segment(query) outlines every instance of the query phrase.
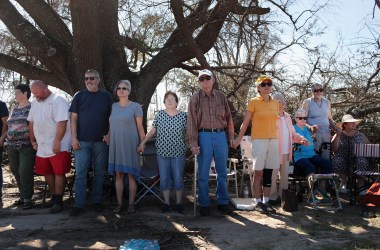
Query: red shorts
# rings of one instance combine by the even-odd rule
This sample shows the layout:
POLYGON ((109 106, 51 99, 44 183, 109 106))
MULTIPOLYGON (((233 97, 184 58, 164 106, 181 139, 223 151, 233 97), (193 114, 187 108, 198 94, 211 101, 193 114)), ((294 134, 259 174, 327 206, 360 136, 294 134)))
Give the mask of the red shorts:
POLYGON ((35 173, 41 175, 48 175, 52 174, 59 175, 63 175, 69 172, 70 172, 71 166, 71 156, 69 152, 65 151, 63 151, 56 155, 46 158, 44 158, 36 156, 35 159, 35 173))

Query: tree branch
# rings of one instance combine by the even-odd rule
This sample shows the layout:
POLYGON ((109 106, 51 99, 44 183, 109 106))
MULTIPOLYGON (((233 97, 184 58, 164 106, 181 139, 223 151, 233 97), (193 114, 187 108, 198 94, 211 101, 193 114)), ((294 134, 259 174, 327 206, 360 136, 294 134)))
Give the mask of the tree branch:
POLYGON ((24 62, 13 57, 0 53, 0 66, 19 73, 19 74, 31 79, 38 79, 42 80, 48 84, 52 85, 65 91, 68 93, 74 93, 71 91, 69 81, 66 79, 58 78, 57 75, 48 71, 24 62))
POLYGON ((180 30, 183 35, 186 42, 190 49, 193 53, 202 67, 202 68, 206 68, 210 69, 210 66, 207 61, 203 53, 196 43, 195 42, 193 38, 192 33, 189 28, 183 15, 183 11, 181 3, 183 1, 177 0, 170 0, 171 8, 172 8, 175 19, 180 30))
POLYGON ((29 14, 34 20, 41 29, 42 29, 46 36, 53 40, 60 45, 66 48, 67 51, 72 45, 72 36, 70 31, 66 25, 54 9, 43 0, 32 0, 34 1, 26 0, 16 0, 29 14))
POLYGON ((8 29, 18 41, 38 59, 44 64, 44 66, 53 72, 60 73, 64 72, 64 65, 65 59, 62 53, 55 48, 51 45, 51 41, 33 26, 30 22, 26 20, 8 0, 2 0, 0 3, 0 18, 7 27, 8 29))

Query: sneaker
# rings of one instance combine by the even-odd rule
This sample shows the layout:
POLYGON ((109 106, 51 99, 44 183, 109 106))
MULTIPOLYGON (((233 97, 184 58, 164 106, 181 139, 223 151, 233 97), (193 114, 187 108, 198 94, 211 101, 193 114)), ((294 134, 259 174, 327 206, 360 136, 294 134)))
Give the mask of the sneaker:
POLYGON ((102 204, 100 203, 94 203, 93 206, 94 211, 98 213, 103 211, 104 209, 102 204))
POLYGON ((53 196, 49 201, 43 204, 43 208, 49 208, 53 207, 53 206, 55 203, 55 196, 53 196))
POLYGON ((164 204, 163 208, 162 209, 162 213, 167 213, 172 211, 170 205, 168 204, 164 204))
POLYGON ((24 204, 24 202, 22 198, 20 198, 14 202, 14 205, 17 206, 24 204))
POLYGON ((254 210, 259 212, 263 214, 268 214, 269 212, 267 208, 267 205, 261 202, 259 202, 254 206, 254 210))
POLYGON ((129 204, 128 210, 127 211, 129 214, 134 213, 135 213, 135 205, 133 204, 129 204))
POLYGON ((265 206, 266 204, 267 210, 268 212, 273 214, 277 212, 276 211, 270 204, 266 203, 265 206))
POLYGON ((116 208, 111 212, 115 214, 116 214, 121 212, 122 210, 122 205, 117 205, 116 208))
POLYGON ((201 205, 200 210, 200 215, 203 216, 209 216, 210 214, 210 207, 208 206, 204 206, 202 207, 201 205))
POLYGON ((184 206, 183 208, 182 204, 178 203, 180 204, 176 204, 175 211, 182 214, 184 211, 184 206))
POLYGON ((226 215, 232 214, 232 210, 227 206, 229 205, 218 205, 217 208, 219 211, 226 215))
POLYGON ((61 212, 63 209, 63 208, 62 204, 55 203, 49 210, 49 213, 54 214, 61 212))
POLYGON ((84 212, 84 209, 77 207, 73 207, 70 211, 69 215, 72 217, 78 216, 84 212))
POLYGON ((272 200, 270 199, 268 203, 273 206, 277 206, 281 205, 281 199, 279 196, 276 200, 272 200))
POLYGON ((27 210, 32 209, 33 205, 32 202, 28 201, 29 202, 23 202, 22 208, 23 210, 27 210))

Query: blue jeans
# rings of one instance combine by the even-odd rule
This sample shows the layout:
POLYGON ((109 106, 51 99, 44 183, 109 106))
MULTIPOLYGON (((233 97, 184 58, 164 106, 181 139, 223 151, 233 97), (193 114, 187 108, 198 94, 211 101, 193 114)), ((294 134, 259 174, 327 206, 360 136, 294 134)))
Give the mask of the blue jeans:
POLYGON ((331 174, 332 172, 332 166, 331 161, 321 157, 317 155, 312 156, 314 157, 308 158, 302 158, 295 162, 295 166, 299 168, 301 172, 304 176, 307 176, 313 173, 327 174, 331 174))
POLYGON ((227 190, 227 170, 228 148, 227 140, 225 132, 219 132, 215 133, 209 132, 199 132, 198 137, 198 143, 200 147, 200 153, 198 156, 198 188, 199 206, 210 206, 209 189, 209 173, 211 165, 212 157, 214 157, 215 164, 215 168, 217 173, 217 189, 216 193, 217 197, 217 205, 224 205, 228 204, 229 200, 229 196, 227 190))
POLYGON ((184 156, 174 157, 165 157, 158 155, 157 156, 157 160, 159 168, 160 174, 160 186, 161 190, 167 190, 169 189, 182 190, 184 186, 183 183, 183 173, 184 169, 185 157, 184 156))
POLYGON ((86 197, 87 179, 88 170, 92 165, 93 173, 93 178, 91 198, 92 204, 97 204, 102 202, 102 198, 104 179, 108 162, 108 146, 103 142, 90 142, 80 141, 81 148, 75 151, 75 165, 76 175, 74 188, 75 192, 75 207, 81 208, 85 208, 86 197))

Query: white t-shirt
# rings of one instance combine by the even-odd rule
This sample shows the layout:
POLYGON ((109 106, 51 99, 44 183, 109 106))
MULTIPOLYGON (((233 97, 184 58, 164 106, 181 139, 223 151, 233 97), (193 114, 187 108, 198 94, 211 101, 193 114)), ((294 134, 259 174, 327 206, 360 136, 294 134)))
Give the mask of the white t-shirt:
POLYGON ((69 115, 69 105, 67 101, 62 97, 58 95, 52 93, 49 97, 42 101, 33 100, 30 111, 27 120, 33 122, 33 129, 36 140, 38 144, 37 156, 44 158, 47 158, 55 155, 52 150, 57 128, 56 124, 61 121, 68 121, 67 123, 65 135, 61 141, 61 151, 71 151, 71 137, 69 115))
POLYGON ((282 154, 289 154, 290 152, 290 147, 289 149, 290 141, 289 143, 290 136, 288 128, 286 124, 285 117, 286 116, 282 116, 281 118, 282 124, 282 154))

